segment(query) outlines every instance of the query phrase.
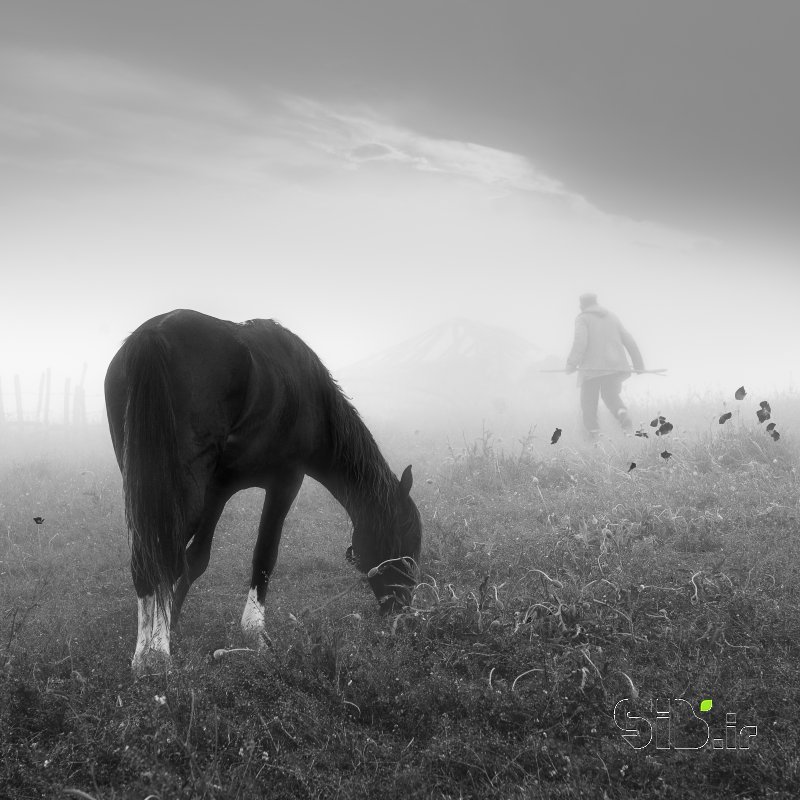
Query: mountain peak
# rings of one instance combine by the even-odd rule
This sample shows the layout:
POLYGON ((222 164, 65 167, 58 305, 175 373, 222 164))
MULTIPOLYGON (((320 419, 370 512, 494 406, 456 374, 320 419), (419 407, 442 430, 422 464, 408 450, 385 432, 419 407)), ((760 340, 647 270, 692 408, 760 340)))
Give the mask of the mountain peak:
POLYGON ((514 409, 523 414, 537 394, 553 395, 551 382, 538 375, 537 367, 552 366, 551 359, 545 359, 540 349, 523 337, 507 329, 479 321, 458 317, 446 321, 420 334, 337 372, 341 384, 361 409, 386 417, 399 418, 409 414, 415 417, 417 428, 423 418, 431 425, 437 420, 450 424, 457 419, 465 420, 508 416, 514 409))
POLYGON ((388 365, 432 364, 459 361, 528 361, 541 359, 541 350, 520 336, 504 328, 461 317, 457 317, 448 320, 410 339, 364 359, 348 367, 346 371, 367 369, 388 365))

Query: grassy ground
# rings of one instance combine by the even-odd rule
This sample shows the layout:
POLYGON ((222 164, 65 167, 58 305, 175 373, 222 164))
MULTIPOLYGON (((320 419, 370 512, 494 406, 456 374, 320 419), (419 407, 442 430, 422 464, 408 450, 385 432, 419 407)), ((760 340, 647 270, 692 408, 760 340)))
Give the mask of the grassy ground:
POLYGON ((349 520, 324 490, 308 481, 287 522, 269 610, 270 650, 211 657, 217 648, 241 647, 238 629, 261 498, 256 490, 235 496, 219 524, 210 568, 189 595, 170 671, 133 681, 129 669, 136 627, 119 477, 104 430, 78 440, 4 436, 0 480, 0 797, 162 798, 337 797, 624 798, 795 797, 800 780, 795 712, 799 706, 798 441, 783 422, 778 443, 747 412, 723 426, 682 424, 663 437, 605 439, 595 448, 578 447, 574 435, 550 446, 549 431, 501 452, 489 434, 456 446, 421 435, 388 444, 397 471, 412 460, 425 533, 421 581, 411 610, 395 619, 379 620, 371 593, 345 562, 349 520), (648 746, 635 751, 614 723, 614 706, 622 699, 659 734, 648 746), (736 713, 736 727, 758 726, 748 749, 677 749, 704 743, 706 719, 713 737, 725 738, 726 714, 736 713), (670 738, 655 720, 655 700, 673 699, 670 738), (713 700, 711 711, 699 711, 703 699, 713 700))

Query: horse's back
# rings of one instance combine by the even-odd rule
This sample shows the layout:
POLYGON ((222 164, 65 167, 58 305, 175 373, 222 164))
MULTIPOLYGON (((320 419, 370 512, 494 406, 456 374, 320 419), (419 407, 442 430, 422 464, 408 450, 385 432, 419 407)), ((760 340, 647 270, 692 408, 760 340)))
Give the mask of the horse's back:
POLYGON ((247 393, 237 423, 228 440, 224 462, 233 472, 258 474, 264 476, 280 471, 299 469, 306 471, 320 446, 328 440, 328 411, 331 396, 338 391, 328 372, 314 352, 297 336, 271 319, 255 319, 236 325, 235 335, 250 353, 250 374, 247 393))
POLYGON ((135 330, 112 361, 106 377, 106 393, 109 421, 118 459, 121 455, 125 408, 129 390, 126 366, 136 348, 146 347, 148 340, 157 339, 165 348, 172 406, 183 431, 182 449, 188 461, 199 456, 208 469, 214 461, 218 480, 243 485, 262 485, 269 475, 288 468, 305 470, 328 435, 326 423, 330 398, 339 391, 315 353, 298 337, 271 319, 254 319, 238 324, 189 310, 176 310, 154 317, 135 330))
POLYGON ((250 361, 248 350, 233 334, 234 324, 190 310, 176 310, 155 317, 142 324, 129 336, 112 361, 106 375, 105 388, 108 417, 115 449, 119 459, 128 397, 131 387, 130 365, 137 353, 145 359, 156 357, 155 344, 163 348, 171 406, 176 416, 187 430, 185 436, 197 439, 205 446, 222 441, 240 413, 247 391, 250 361))

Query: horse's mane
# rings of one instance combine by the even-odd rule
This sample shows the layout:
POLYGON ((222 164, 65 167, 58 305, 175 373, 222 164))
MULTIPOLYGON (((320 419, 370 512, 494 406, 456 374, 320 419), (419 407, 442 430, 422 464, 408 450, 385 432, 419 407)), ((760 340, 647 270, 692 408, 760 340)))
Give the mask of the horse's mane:
POLYGON ((374 501, 379 509, 391 514, 392 502, 397 486, 397 480, 390 469, 373 437, 356 409, 345 395, 338 383, 329 375, 332 389, 329 408, 331 432, 334 452, 337 463, 347 471, 347 477, 351 480, 354 492, 374 501))
MULTIPOLYGON (((311 374, 314 382, 323 399, 325 419, 335 465, 344 472, 345 503, 355 509, 361 522, 367 519, 385 523, 377 526, 384 530, 393 512, 397 481, 373 437, 357 410, 315 352, 302 339, 273 320, 276 329, 291 339, 294 360, 301 362, 304 371, 311 374)), ((284 378, 293 384, 292 391, 297 391, 296 380, 288 373, 284 378)))

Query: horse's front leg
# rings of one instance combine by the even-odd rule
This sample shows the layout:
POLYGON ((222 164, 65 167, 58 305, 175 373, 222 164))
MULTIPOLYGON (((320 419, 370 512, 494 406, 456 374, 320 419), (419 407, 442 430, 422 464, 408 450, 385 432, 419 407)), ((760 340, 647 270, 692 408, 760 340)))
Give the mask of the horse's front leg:
POLYGON ((260 649, 268 640, 265 627, 265 601, 270 578, 276 564, 283 524, 287 514, 300 488, 304 476, 301 472, 287 474, 273 480, 268 487, 260 521, 257 541, 253 553, 250 587, 241 620, 241 628, 246 638, 260 649))

